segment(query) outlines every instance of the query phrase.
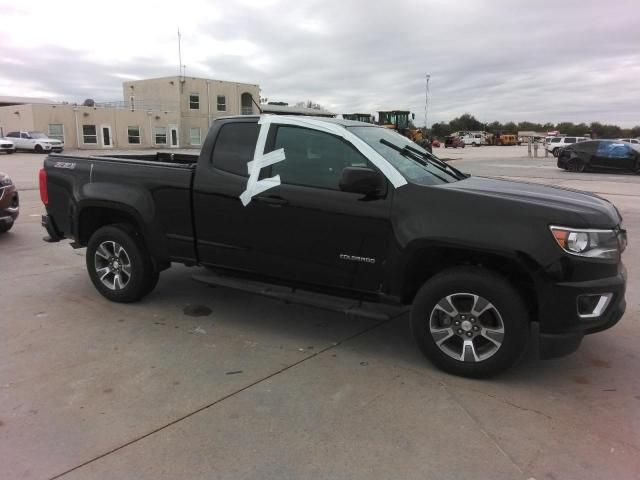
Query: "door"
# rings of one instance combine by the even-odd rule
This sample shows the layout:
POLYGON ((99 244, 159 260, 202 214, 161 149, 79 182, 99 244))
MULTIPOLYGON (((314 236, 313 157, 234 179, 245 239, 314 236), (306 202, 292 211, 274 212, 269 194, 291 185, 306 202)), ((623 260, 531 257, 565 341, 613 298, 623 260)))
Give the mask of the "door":
MULTIPOLYGON (((238 197, 246 189, 248 178, 246 164, 254 155, 247 149, 239 156, 236 147, 226 138, 236 129, 236 138, 247 138, 249 127, 239 127, 228 124, 221 128, 213 153, 213 161, 208 173, 197 170, 194 194, 194 203, 199 252, 202 263, 227 267, 297 282, 338 288, 374 291, 379 288, 391 230, 389 214, 391 190, 382 198, 364 200, 362 195, 340 191, 338 185, 344 166, 364 166, 369 163, 354 147, 342 139, 324 132, 288 125, 272 125, 265 151, 284 149, 286 159, 262 170, 260 178, 280 176, 281 184, 255 195, 244 207, 238 197), (239 167, 234 174, 230 165, 234 156, 239 167)), ((254 123, 252 141, 254 147, 258 126, 254 123)))
POLYGON ((179 147, 179 143, 178 130, 177 126, 169 126, 170 136, 170 147, 175 148, 179 147))
POLYGON ((111 148, 113 147, 113 143, 111 126, 109 125, 101 125, 101 129, 102 145, 105 148, 111 148))

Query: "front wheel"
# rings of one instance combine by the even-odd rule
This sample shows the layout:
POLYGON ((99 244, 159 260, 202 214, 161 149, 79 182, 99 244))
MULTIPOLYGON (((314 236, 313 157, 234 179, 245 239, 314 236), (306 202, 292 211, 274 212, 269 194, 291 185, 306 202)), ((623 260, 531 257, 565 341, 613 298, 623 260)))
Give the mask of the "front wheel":
POLYGON ((527 310, 518 292, 501 276, 491 271, 478 267, 456 267, 436 275, 425 283, 415 297, 411 312, 411 329, 418 346, 425 356, 440 369, 456 375, 479 378, 495 375, 515 365, 524 353, 528 341, 530 324, 527 310))
POLYGON ((558 148, 554 148, 552 151, 552 155, 557 158, 559 155, 560 149, 558 148))
POLYGON ((43 153, 44 150, 43 149, 41 145, 35 145, 35 149, 34 149, 36 153, 43 153))
POLYGON ((88 243, 86 255, 86 264, 89 275, 95 287, 103 296, 112 301, 126 303, 136 301, 148 294, 155 286, 158 280, 158 272, 154 270, 151 260, 144 247, 142 240, 133 227, 123 224, 116 224, 102 227, 93 234, 88 243))
POLYGON ((567 170, 571 172, 580 173, 585 172, 586 166, 585 168, 585 164, 581 159, 577 158, 571 158, 567 163, 567 170))

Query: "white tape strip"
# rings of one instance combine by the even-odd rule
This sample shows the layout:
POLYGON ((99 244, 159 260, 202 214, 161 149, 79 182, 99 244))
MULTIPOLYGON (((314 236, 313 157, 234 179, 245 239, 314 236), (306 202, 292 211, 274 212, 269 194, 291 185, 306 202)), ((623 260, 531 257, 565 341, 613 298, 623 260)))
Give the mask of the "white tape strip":
POLYGON ((286 158, 283 148, 264 154, 264 150, 271 122, 271 116, 262 116, 257 124, 261 125, 253 160, 247 164, 249 176, 246 189, 240 196, 241 203, 246 207, 254 196, 281 184, 279 175, 269 178, 259 180, 259 177, 261 169, 282 161, 286 158))

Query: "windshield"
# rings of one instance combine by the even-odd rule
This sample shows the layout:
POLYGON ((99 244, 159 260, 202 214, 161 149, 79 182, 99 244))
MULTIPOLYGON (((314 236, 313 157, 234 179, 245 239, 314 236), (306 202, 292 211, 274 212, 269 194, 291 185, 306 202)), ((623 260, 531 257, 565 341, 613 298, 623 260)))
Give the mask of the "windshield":
POLYGON ((400 149, 408 146, 412 149, 421 152, 415 155, 429 155, 427 151, 407 138, 392 130, 376 127, 347 127, 351 132, 363 140, 397 169, 407 180, 419 183, 434 184, 451 183, 460 179, 453 173, 445 170, 433 164, 416 160, 411 153, 405 154, 381 142, 381 140, 394 144, 400 149))
POLYGON ((28 132, 31 138, 36 139, 40 139, 47 138, 47 136, 40 132, 28 132))

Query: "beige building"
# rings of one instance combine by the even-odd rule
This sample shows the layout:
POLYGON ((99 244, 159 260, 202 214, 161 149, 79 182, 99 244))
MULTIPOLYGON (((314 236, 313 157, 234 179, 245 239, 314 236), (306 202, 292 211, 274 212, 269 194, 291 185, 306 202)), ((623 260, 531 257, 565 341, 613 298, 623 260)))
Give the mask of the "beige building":
POLYGON ((0 106, 0 137, 11 131, 27 130, 44 132, 53 138, 63 140, 67 149, 199 148, 203 142, 211 122, 221 116, 258 113, 252 99, 259 100, 259 85, 186 77, 169 77, 127 82, 123 84, 124 100, 87 106, 80 106, 68 104, 30 103, 0 106))

